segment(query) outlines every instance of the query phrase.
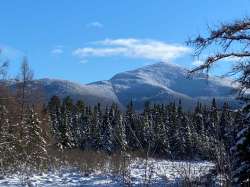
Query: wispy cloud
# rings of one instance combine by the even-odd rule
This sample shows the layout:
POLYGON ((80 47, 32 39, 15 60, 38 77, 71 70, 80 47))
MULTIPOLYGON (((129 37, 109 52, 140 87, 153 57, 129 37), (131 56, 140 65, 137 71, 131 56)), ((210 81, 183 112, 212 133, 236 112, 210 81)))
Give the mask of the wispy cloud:
POLYGON ((178 57, 191 52, 191 49, 185 46, 180 45, 176 44, 170 44, 160 41, 148 39, 123 38, 121 39, 106 39, 101 41, 93 42, 91 46, 76 49, 73 51, 73 55, 78 57, 81 59, 85 59, 91 57, 101 57, 118 56, 122 56, 132 58, 138 58, 157 61, 162 61, 169 62, 178 57))
POLYGON ((63 51, 63 46, 61 45, 59 45, 55 47, 51 50, 51 54, 55 55, 59 55, 63 54, 64 50, 63 51))
POLYGON ((22 58, 24 55, 25 54, 21 51, 15 48, 11 47, 7 45, 0 44, 0 57, 1 59, 16 60, 22 58))
POLYGON ((85 25, 87 26, 85 27, 92 28, 90 27, 101 28, 105 26, 101 23, 97 21, 93 21, 95 22, 91 22, 85 25))
MULTIPOLYGON (((204 55, 198 59, 197 59, 192 62, 192 65, 197 66, 199 66, 203 64, 209 56, 210 55, 204 55)), ((228 62, 232 62, 232 63, 241 61, 243 59, 239 57, 227 57, 223 59, 220 61, 228 62)))

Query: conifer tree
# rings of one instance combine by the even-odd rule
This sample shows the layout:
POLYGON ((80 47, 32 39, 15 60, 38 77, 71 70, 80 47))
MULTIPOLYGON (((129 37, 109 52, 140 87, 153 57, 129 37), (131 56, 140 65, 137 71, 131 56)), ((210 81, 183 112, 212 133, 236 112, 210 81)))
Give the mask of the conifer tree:
POLYGON ((73 125, 73 114, 74 107, 72 99, 69 97, 67 97, 63 99, 63 102, 61 106, 60 113, 62 113, 58 115, 60 115, 60 120, 58 126, 58 130, 59 142, 60 142, 58 146, 62 149, 69 147, 69 148, 74 147, 76 142, 74 142, 74 140, 73 135, 71 130, 73 129, 72 125, 73 125))
POLYGON ((150 121, 153 121, 150 123, 153 123, 154 130, 152 136, 153 134, 154 146, 155 152, 160 155, 170 156, 170 147, 169 143, 168 134, 169 126, 168 121, 164 120, 164 115, 166 115, 165 118, 167 117, 167 114, 164 114, 164 108, 165 107, 161 106, 158 105, 154 115, 154 116, 153 120, 151 117, 150 121))
POLYGON ((61 106, 61 102, 59 97, 55 96, 52 96, 48 104, 49 119, 50 125, 50 126, 54 140, 57 145, 61 143, 61 136, 60 129, 59 131, 62 121, 61 106))
POLYGON ((128 146, 133 149, 138 149, 140 146, 140 142, 137 136, 136 131, 136 125, 139 125, 137 124, 136 123, 136 118, 134 109, 132 100, 129 104, 128 104, 125 118, 126 122, 126 131, 128 146))
POLYGON ((109 116, 109 112, 107 106, 105 112, 105 113, 103 117, 103 122, 101 128, 101 135, 102 149, 107 152, 110 153, 112 152, 114 148, 114 143, 113 145, 114 141, 113 131, 110 121, 109 116))
POLYGON ((39 119, 38 115, 31 108, 23 119, 22 124, 23 128, 23 136, 21 142, 21 144, 23 152, 23 158, 26 163, 31 167, 35 167, 35 169, 41 169, 41 167, 45 165, 48 157, 46 148, 47 144, 45 138, 43 137, 42 130, 40 126, 41 122, 39 119))
POLYGON ((219 136, 219 134, 218 134, 220 130, 220 128, 218 124, 219 119, 218 118, 217 106, 215 98, 213 98, 210 112, 210 124, 209 128, 210 134, 214 135, 213 134, 216 136, 217 139, 219 136))
POLYGON ((74 132, 73 135, 75 140, 74 141, 76 142, 76 146, 84 149, 84 145, 86 141, 87 132, 86 125, 86 119, 85 105, 83 101, 79 100, 78 100, 75 107, 74 118, 74 122, 75 124, 73 128, 74 132))
POLYGON ((174 157, 175 157, 176 150, 178 150, 178 145, 176 145, 177 141, 176 143, 176 138, 178 138, 177 129, 177 111, 175 103, 170 103, 168 111, 169 113, 169 131, 168 135, 170 143, 170 148, 171 156, 174 157))
POLYGON ((231 144, 233 138, 232 135, 231 131, 233 130, 233 126, 232 121, 233 121, 230 110, 229 109, 228 103, 224 103, 220 119, 219 124, 219 140, 220 138, 223 142, 226 148, 229 148, 231 144))
POLYGON ((232 158, 233 158, 232 167, 233 168, 232 175, 235 183, 247 186, 250 182, 250 156, 249 158, 250 152, 250 126, 249 128, 250 120, 250 114, 249 116, 250 110, 250 105, 246 105, 248 106, 245 106, 243 112, 245 117, 243 121, 244 123, 242 130, 238 132, 236 137, 235 142, 231 148, 232 158))
POLYGON ((152 121, 149 116, 149 114, 144 114, 143 125, 143 133, 142 133, 143 135, 142 140, 143 146, 146 151, 152 151, 150 150, 154 148, 154 133, 152 121))
POLYGON ((110 121, 112 129, 113 129, 113 136, 114 140, 113 145, 114 143, 114 148, 115 150, 124 151, 127 149, 127 144, 126 137, 125 126, 124 119, 122 114, 119 110, 117 105, 113 103, 111 107, 110 106, 109 117, 110 121))
POLYGON ((82 128, 83 134, 84 136, 82 140, 82 148, 85 149, 91 149, 92 147, 92 130, 93 126, 92 121, 92 114, 93 116, 92 110, 90 106, 89 106, 87 107, 86 108, 85 115, 82 115, 82 124, 83 122, 82 128))
POLYGON ((98 104, 98 105, 94 107, 94 109, 91 122, 91 136, 90 134, 91 140, 91 147, 96 150, 101 150, 102 148, 101 132, 102 124, 102 113, 100 108, 100 104, 98 104))
POLYGON ((205 150, 206 146, 206 135, 204 123, 204 118, 203 116, 201 104, 198 102, 195 108, 192 118, 192 148, 194 152, 195 154, 196 152, 196 156, 201 156, 202 152, 205 150))
POLYGON ((176 156, 179 158, 183 157, 185 154, 185 139, 186 137, 184 135, 184 124, 186 127, 186 120, 182 110, 181 102, 179 100, 179 105, 177 109, 175 125, 174 136, 173 134, 174 141, 173 145, 175 150, 176 156))
POLYGON ((119 147, 120 151, 125 151, 127 149, 127 145, 126 132, 125 125, 123 117, 120 113, 121 112, 118 112, 115 119, 117 123, 117 127, 116 125, 114 130, 115 136, 115 138, 117 143, 117 147, 119 147))
POLYGON ((8 112, 5 106, 1 105, 0 106, 0 163, 2 170, 7 169, 6 167, 10 166, 14 164, 16 158, 15 157, 17 153, 16 150, 17 137, 15 135, 14 128, 16 128, 12 125, 11 125, 7 115, 8 113, 8 112))

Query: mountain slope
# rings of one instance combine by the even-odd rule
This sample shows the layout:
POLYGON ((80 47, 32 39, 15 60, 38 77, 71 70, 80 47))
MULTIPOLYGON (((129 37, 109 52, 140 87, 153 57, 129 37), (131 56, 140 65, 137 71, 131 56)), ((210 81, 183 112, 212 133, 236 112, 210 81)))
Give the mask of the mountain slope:
POLYGON ((136 70, 118 74, 113 77, 110 81, 112 83, 114 91, 118 98, 121 103, 128 103, 132 99, 137 105, 142 106, 143 103, 148 100, 159 103, 167 103, 172 101, 181 99, 184 104, 188 107, 193 105, 199 100, 204 102, 209 101, 214 97, 221 101, 233 99, 233 88, 231 80, 217 78, 213 77, 207 79, 204 74, 193 75, 192 79, 187 78, 187 70, 179 66, 165 63, 158 63, 156 64, 150 65, 136 70))
POLYGON ((63 98, 64 97, 69 95, 75 99, 84 99, 87 103, 91 104, 95 104, 99 102, 105 104, 109 104, 113 102, 117 103, 117 104, 121 105, 113 90, 112 85, 107 81, 103 81, 102 84, 88 85, 84 85, 73 83, 68 81, 56 80, 46 79, 42 79, 36 81, 42 88, 48 97, 50 97, 53 95, 57 95, 63 98))

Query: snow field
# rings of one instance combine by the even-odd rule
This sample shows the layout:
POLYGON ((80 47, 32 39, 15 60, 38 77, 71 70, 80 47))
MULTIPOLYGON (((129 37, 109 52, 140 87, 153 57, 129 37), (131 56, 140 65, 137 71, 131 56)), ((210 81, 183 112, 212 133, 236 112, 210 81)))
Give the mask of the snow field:
POLYGON ((108 172, 99 171, 95 171, 89 174, 81 172, 76 169, 63 169, 55 171, 51 171, 47 173, 37 174, 32 175, 27 177, 17 174, 0 178, 0 187, 5 187, 38 186, 54 187, 65 186, 85 186, 89 187, 98 186, 110 186, 115 187, 124 186, 124 184, 131 184, 134 186, 142 186, 145 184, 150 184, 150 186, 161 186, 172 185, 176 184, 185 179, 191 181, 205 175, 214 167, 213 163, 204 161, 202 162, 175 161, 163 160, 149 159, 147 160, 138 158, 133 160, 128 166, 126 170, 126 176, 119 175, 108 172))

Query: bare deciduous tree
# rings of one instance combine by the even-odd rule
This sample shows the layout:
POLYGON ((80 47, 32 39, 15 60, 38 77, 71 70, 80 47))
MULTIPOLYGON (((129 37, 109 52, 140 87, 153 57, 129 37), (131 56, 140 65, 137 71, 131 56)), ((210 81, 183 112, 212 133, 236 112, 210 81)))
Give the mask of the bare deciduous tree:
POLYGON ((33 73, 29 66, 28 61, 26 57, 24 57, 23 61, 20 68, 20 72, 18 76, 18 80, 19 82, 17 88, 18 86, 17 92, 18 96, 17 96, 21 107, 20 108, 20 114, 21 118, 22 118, 26 108, 27 108, 28 100, 29 95, 30 97, 30 89, 28 89, 28 84, 33 78, 33 73))
POLYGON ((244 123, 245 125, 237 136, 233 149, 232 157, 233 163, 232 175, 236 183, 249 183, 250 179, 250 156, 249 158, 250 150, 250 99, 249 95, 250 83, 250 18, 246 18, 244 19, 235 21, 231 23, 227 24, 221 24, 218 28, 214 29, 209 29, 209 35, 205 37, 199 35, 199 36, 195 38, 188 41, 187 44, 195 47, 195 57, 198 57, 206 53, 208 49, 216 51, 214 54, 210 54, 205 60, 202 64, 195 68, 190 71, 191 74, 196 72, 205 70, 208 73, 211 67, 221 61, 224 63, 234 61, 232 69, 227 75, 234 75, 235 80, 236 80, 240 83, 239 92, 239 99, 246 102, 241 111, 245 116, 244 123))
MULTIPOLYGON (((0 60, 0 73, 1 79, 4 79, 6 77, 7 73, 7 69, 9 65, 9 61, 8 60, 5 60, 1 62, 0 60)), ((2 52, 1 48, 0 47, 0 56, 2 52)))

